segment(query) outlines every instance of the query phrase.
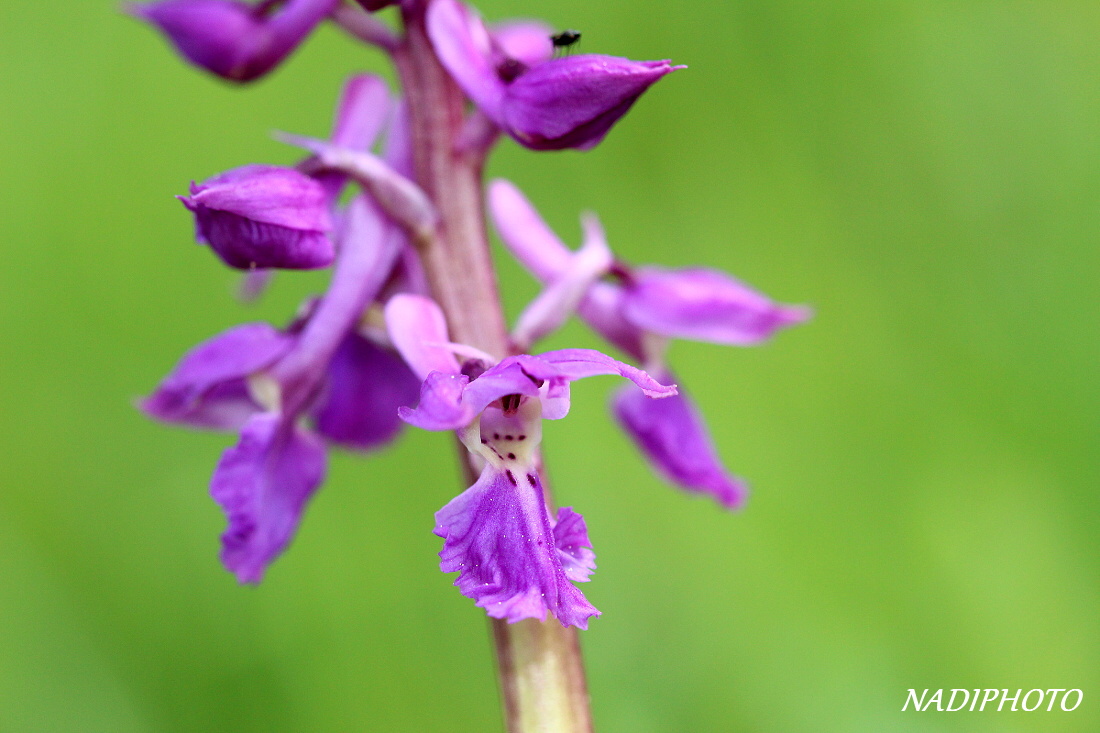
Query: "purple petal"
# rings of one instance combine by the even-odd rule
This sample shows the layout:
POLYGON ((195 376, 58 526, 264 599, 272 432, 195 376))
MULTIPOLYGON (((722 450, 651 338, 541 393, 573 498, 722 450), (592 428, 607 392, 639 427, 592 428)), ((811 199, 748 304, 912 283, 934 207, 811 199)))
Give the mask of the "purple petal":
POLYGON ((431 372, 422 385, 418 406, 414 409, 402 406, 399 410, 399 417, 406 422, 422 429, 435 431, 450 430, 457 430, 470 424, 478 414, 462 403, 463 392, 469 380, 465 375, 451 373, 431 372))
POLYGON ((578 313, 589 326, 612 344, 621 349, 635 359, 641 361, 646 360, 646 350, 643 341, 645 335, 643 331, 625 318, 622 313, 622 306, 625 295, 621 285, 596 281, 578 306, 578 313))
MULTIPOLYGON (((385 82, 379 77, 368 74, 359 74, 348 79, 344 86, 333 124, 332 144, 352 150, 363 151, 369 150, 384 127, 390 114, 389 94, 385 82)), ((310 171, 313 178, 321 184, 326 193, 326 200, 332 203, 338 201, 348 178, 347 174, 335 171, 314 171, 316 160, 310 159, 299 165, 301 169, 310 171)))
MULTIPOLYGON (((562 562, 563 553, 568 558, 571 575, 580 575, 590 561, 577 560, 570 550, 561 551, 545 507, 542 489, 536 473, 517 475, 488 466, 476 483, 437 512, 435 534, 444 539, 440 568, 445 572, 460 572, 455 582, 464 595, 475 600, 492 617, 514 622, 528 618, 544 620, 549 610, 562 625, 586 629, 589 618, 600 614, 571 582, 562 562)), ((572 519, 567 515, 563 535, 568 541, 579 537, 572 519)))
POLYGON ((336 252, 331 241, 324 233, 308 231, 261 223, 230 213, 198 207, 194 212, 201 240, 208 243, 226 265, 241 270, 265 269, 272 268, 305 270, 323 268, 332 264, 336 252))
POLYGON ((518 61, 528 67, 535 66, 549 60, 554 55, 554 48, 551 39, 554 29, 538 21, 511 21, 494 25, 491 30, 491 36, 500 52, 505 56, 518 61))
POLYGON ((434 206, 423 191, 412 181, 400 174, 379 157, 369 152, 352 150, 335 146, 324 141, 292 135, 277 135, 283 141, 309 150, 315 154, 320 164, 324 167, 350 176, 369 192, 390 218, 413 233, 422 234, 431 231, 437 222, 438 216, 434 206))
POLYGON ((285 549, 296 530, 306 503, 323 479, 325 471, 325 455, 323 447, 316 438, 299 430, 276 414, 264 413, 252 417, 242 430, 239 443, 224 453, 215 471, 211 484, 211 495, 227 514, 228 526, 222 537, 221 561, 243 583, 259 583, 269 563, 285 549))
POLYGON ((354 449, 365 450, 387 444, 395 437, 402 424, 398 416, 398 408, 416 403, 419 391, 419 382, 398 357, 355 332, 346 337, 329 364, 326 389, 321 401, 312 411, 317 430, 327 439, 354 449))
POLYGON ((328 363, 345 337, 355 326, 367 306, 379 292, 391 272, 404 240, 400 232, 369 198, 361 195, 351 200, 342 219, 339 235, 340 252, 329 288, 306 323, 294 348, 271 370, 284 390, 284 411, 295 415, 310 401, 324 378, 328 363))
POLYGON ((411 180, 415 179, 415 168, 408 107, 406 100, 402 99, 394 106, 383 150, 383 160, 397 173, 411 180))
POLYGON ((456 82, 476 104, 487 117, 498 122, 506 86, 495 68, 493 43, 488 31, 474 11, 456 0, 432 0, 427 11, 427 31, 439 60, 456 82))
POLYGON ((592 285, 610 269, 613 259, 599 222, 594 216, 587 216, 582 220, 585 231, 585 241, 581 249, 571 256, 569 264, 528 306, 519 317, 513 333, 513 342, 526 347, 556 330, 573 313, 592 285))
POLYGON ((616 374, 630 380, 641 388, 647 398, 661 398, 677 394, 676 385, 664 385, 655 380, 644 371, 614 359, 598 351, 590 349, 563 349, 540 354, 538 358, 553 365, 565 379, 571 381, 592 376, 616 374))
POLYGON ((700 268, 673 271, 654 268, 643 268, 636 271, 636 281, 626 288, 622 315, 639 328, 665 336, 734 345, 753 345, 765 340, 780 328, 799 323, 807 319, 811 313, 805 308, 779 305, 724 273, 700 268))
POLYGON ((441 345, 450 342, 444 314, 437 304, 428 297, 409 294, 399 294, 390 299, 385 308, 385 319, 388 333, 396 348, 416 375, 425 380, 433 371, 448 374, 459 374, 460 368, 457 360, 449 348, 441 345))
POLYGON ((189 61, 223 78, 237 79, 246 63, 246 48, 259 31, 261 24, 252 14, 245 3, 222 0, 168 0, 151 4, 129 4, 126 9, 130 14, 157 26, 189 61))
POLYGON ((521 144, 534 149, 590 148, 598 143, 644 91, 663 76, 677 69, 667 61, 638 62, 622 58, 599 55, 579 55, 551 60, 526 71, 507 87, 503 101, 500 124, 521 144))
POLYGON ((545 283, 553 282, 567 269, 571 261, 572 253, 551 230, 521 191, 512 182, 502 179, 495 179, 490 185, 488 191, 489 207, 497 229, 504 243, 520 262, 540 280, 545 283))
POLYGON ((553 529, 555 542, 563 569, 567 577, 573 582, 587 582, 592 572, 596 569, 595 554, 592 550, 585 522, 582 516, 570 507, 563 507, 558 509, 557 521, 553 529))
POLYGON ((538 396, 540 387, 544 382, 561 377, 558 371, 540 358, 527 355, 520 355, 507 358, 487 370, 469 383, 462 397, 463 404, 476 416, 492 403, 508 395, 517 394, 532 397, 538 396))
MULTIPOLYGON (((704 421, 687 395, 681 393, 666 399, 655 400, 647 399, 636 390, 627 388, 617 391, 612 402, 613 412, 623 428, 634 441, 652 466, 668 480, 686 490, 710 495, 727 508, 738 508, 746 497, 746 486, 724 468, 714 449, 704 421)), ((662 379, 671 380, 671 375, 662 374, 662 379)))
POLYGON ((249 165, 227 171, 197 185, 192 184, 191 197, 180 197, 189 208, 201 207, 237 215, 255 222, 282 226, 291 229, 324 232, 331 228, 328 202, 323 188, 312 178, 292 168, 264 165, 249 165))
POLYGON ((238 326, 200 344, 187 353, 175 368, 140 406, 145 413, 158 420, 214 429, 236 429, 259 408, 250 395, 246 382, 248 376, 267 368, 283 356, 293 344, 293 338, 266 324, 257 323, 238 326))
POLYGON ((332 141, 334 145, 355 150, 366 150, 370 148, 384 127, 390 113, 389 95, 385 81, 380 77, 369 74, 359 74, 350 78, 345 84, 337 111, 333 126, 332 141))
MULTIPOLYGON (((528 270, 545 284, 553 283, 569 270, 573 254, 549 228, 519 189, 508 180, 498 179, 491 183, 488 191, 489 207, 497 229, 504 243, 528 270)), ((594 282, 578 305, 578 312, 587 323, 603 336, 636 359, 644 359, 640 330, 621 315, 622 287, 608 283, 594 282)))
POLYGON ((159 27, 185 58, 219 76, 234 81, 250 81, 268 72, 294 50, 316 25, 335 8, 340 0, 290 0, 269 18, 257 11, 260 7, 229 0, 167 0, 157 3, 127 5, 128 12, 159 27))
POLYGON ((324 232, 331 227, 326 190, 322 184, 293 169, 270 166, 252 165, 228 171, 191 188, 192 196, 179 198, 195 214, 197 238, 206 243, 229 265, 239 269, 270 268, 311 269, 331 265, 335 254, 333 245, 324 232))

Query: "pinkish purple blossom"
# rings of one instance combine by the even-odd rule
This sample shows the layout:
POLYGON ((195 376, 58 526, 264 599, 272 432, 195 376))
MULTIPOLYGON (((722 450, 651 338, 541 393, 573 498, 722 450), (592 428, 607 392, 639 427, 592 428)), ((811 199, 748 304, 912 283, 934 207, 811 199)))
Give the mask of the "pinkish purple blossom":
POLYGON ((538 24, 506 25, 496 32, 489 31, 474 11, 456 0, 433 0, 427 11, 428 31, 441 62, 487 118, 523 145, 536 150, 585 149, 594 148, 648 87, 665 75, 680 68, 666 60, 641 62, 603 55, 583 55, 553 59, 549 32, 538 24))
POLYGON ((329 211, 329 200, 324 187, 317 181, 293 169, 274 166, 251 165, 222 173, 200 184, 191 183, 190 196, 178 197, 195 216, 197 241, 210 246, 226 264, 237 269, 248 270, 260 268, 315 269, 330 266, 335 256, 334 246, 326 234, 332 227, 329 211))
POLYGON ((549 611, 563 624, 586 628, 588 618, 599 613, 569 581, 584 581, 596 566, 581 516, 570 509, 561 509, 553 520, 548 513, 538 472, 538 452, 542 419, 562 419, 569 411, 569 382, 590 376, 617 374, 633 382, 644 400, 674 396, 677 387, 659 383, 644 372, 590 349, 567 349, 536 355, 510 356, 492 365, 489 357, 448 341, 442 312, 428 298, 398 294, 386 305, 386 322, 393 339, 412 370, 425 379, 417 409, 401 408, 401 419, 425 430, 457 430, 462 442, 485 463, 478 481, 436 514, 436 534, 444 538, 441 567, 444 572, 460 572, 456 585, 492 616, 513 622, 526 618, 544 619, 549 611), (475 354, 460 367, 454 353, 475 354))
POLYGON ((341 0, 292 0, 282 3, 264 0, 253 5, 237 0, 163 0, 153 3, 131 3, 126 7, 131 14, 158 27, 188 61, 224 79, 239 82, 251 81, 269 72, 293 51, 314 28, 317 24, 337 7, 341 0))

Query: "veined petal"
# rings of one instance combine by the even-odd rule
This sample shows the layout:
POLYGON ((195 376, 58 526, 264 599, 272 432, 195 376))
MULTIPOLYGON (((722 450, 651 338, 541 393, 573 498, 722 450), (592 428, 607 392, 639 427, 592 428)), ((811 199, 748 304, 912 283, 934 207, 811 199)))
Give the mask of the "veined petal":
POLYGON ((227 514, 228 526, 222 537, 221 562, 243 583, 259 583, 267 567, 289 544, 297 528, 307 501, 323 480, 325 469, 325 451, 319 440, 297 429, 278 414, 264 413, 253 416, 243 427, 239 443, 224 453, 215 471, 211 484, 211 495, 227 514))
POLYGON ((455 0, 433 0, 429 5, 426 18, 427 32, 440 61, 458 84, 486 116, 495 121, 500 121, 500 109, 505 90, 505 83, 500 77, 494 63, 493 42, 483 22, 472 9, 455 0))
POLYGON ((674 271, 652 268, 640 268, 635 272, 636 280, 625 289, 622 314, 639 328, 666 336, 733 345, 753 345, 767 339, 780 328, 802 322, 810 316, 807 308, 780 305, 724 273, 709 269, 697 268, 674 271))
POLYGON ((200 344, 187 353, 153 393, 140 404, 141 410, 155 419, 200 427, 220 429, 235 429, 260 408, 250 396, 246 381, 247 377, 272 365, 291 348, 294 339, 267 324, 253 323, 235 327, 200 344))
POLYGON ((343 341, 330 362, 323 396, 312 412, 317 431, 326 439, 354 449, 366 450, 387 444, 395 437, 402 424, 398 415, 398 408, 416 403, 419 390, 417 379, 397 356, 356 333, 350 333, 343 341))
POLYGON ((600 613, 570 581, 569 576, 587 575, 593 566, 592 557, 577 553, 583 533, 583 521, 579 531, 571 509, 563 518, 565 524, 560 537, 567 543, 562 550, 545 507, 541 484, 535 472, 519 476, 488 465, 476 483, 437 512, 435 534, 444 539, 440 568, 445 572, 460 572, 455 582, 464 596, 471 598, 491 616, 513 622, 528 618, 544 620, 549 610, 563 626, 573 625, 585 630, 589 618, 600 613), (568 572, 563 565, 563 555, 571 566, 568 572))
MULTIPOLYGON (((726 470, 717 455, 702 417, 690 399, 682 392, 666 399, 648 400, 635 389, 626 388, 617 391, 612 400, 612 411, 620 424, 653 467, 669 481, 688 491, 710 495, 727 508, 737 508, 743 504, 747 492, 744 483, 726 470)), ((662 380, 671 381, 671 375, 661 374, 662 380)))
POLYGON ((568 578, 575 582, 586 582, 590 580, 590 575, 596 569, 595 554, 591 548, 591 542, 588 537, 586 524, 582 516, 570 507, 563 507, 558 509, 557 521, 553 531, 559 559, 568 578))
POLYGON ((305 270, 323 268, 331 265, 335 256, 335 249, 331 241, 323 232, 303 230, 255 221, 229 212, 197 207, 194 211, 199 238, 211 247, 226 265, 244 271, 273 268, 305 270))
POLYGON ((396 348, 416 375, 425 380, 433 371, 448 374, 459 374, 460 367, 452 351, 442 344, 450 342, 445 317, 438 305, 429 297, 407 294, 400 294, 390 298, 385 307, 385 319, 388 333, 396 348))

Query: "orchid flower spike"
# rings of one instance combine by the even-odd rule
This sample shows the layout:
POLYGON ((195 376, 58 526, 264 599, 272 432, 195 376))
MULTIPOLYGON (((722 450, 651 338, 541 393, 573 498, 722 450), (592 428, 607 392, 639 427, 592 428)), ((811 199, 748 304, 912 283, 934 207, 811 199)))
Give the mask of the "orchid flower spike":
POLYGON ((439 59, 458 84, 487 118, 525 147, 538 150, 589 149, 597 145, 646 90, 666 74, 685 67, 672 65, 669 61, 636 61, 604 55, 580 55, 553 59, 552 31, 538 23, 516 23, 491 33, 474 10, 456 0, 433 0, 427 11, 427 30, 439 59))
POLYGON ((401 419, 425 430, 456 430, 466 447, 485 463, 478 481, 436 513, 435 533, 444 539, 441 570, 460 573, 455 584, 491 616, 514 622, 527 618, 545 619, 548 611, 564 626, 587 628, 588 618, 600 614, 570 581, 583 582, 596 567, 582 516, 568 508, 559 509, 555 518, 548 513, 538 468, 542 419, 562 419, 569 410, 569 382, 589 376, 615 373, 633 382, 647 398, 675 396, 676 386, 661 384, 642 371, 593 350, 572 349, 508 357, 494 364, 491 357, 449 342, 442 312, 434 302, 422 296, 397 295, 386 304, 385 317, 391 339, 412 370, 424 380, 417 409, 402 408, 401 419), (468 356, 460 365, 455 353, 468 356))
POLYGON ((222 78, 237 82, 247 82, 265 75, 290 54, 320 22, 339 5, 340 0, 289 0, 277 8, 278 4, 268 0, 252 5, 236 0, 164 0, 154 3, 132 3, 126 6, 130 14, 159 28, 187 60, 222 78))

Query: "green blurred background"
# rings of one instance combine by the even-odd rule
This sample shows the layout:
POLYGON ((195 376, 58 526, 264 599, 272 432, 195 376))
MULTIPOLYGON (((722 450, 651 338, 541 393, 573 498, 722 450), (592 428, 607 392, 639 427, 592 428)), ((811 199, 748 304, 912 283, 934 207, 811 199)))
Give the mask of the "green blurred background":
MULTIPOLYGON (((504 143, 490 169, 518 182, 569 242, 578 242, 577 212, 598 210, 615 249, 629 261, 721 266, 782 301, 813 304, 817 318, 758 349, 676 344, 672 360, 708 414, 722 455, 754 488, 747 510, 732 515, 669 490, 647 470, 603 409, 610 381, 579 384, 572 416, 546 430, 550 470, 559 499, 585 513, 601 567, 584 592, 605 613, 583 637, 600 732, 1100 731, 1100 608, 1098 536, 1100 197, 1100 7, 1091 2, 741 1, 617 2, 486 0, 479 5, 490 20, 523 14, 584 31, 583 50, 689 64, 654 88, 595 152, 535 154, 504 143), (1083 688, 1085 701, 1074 713, 899 713, 908 688, 1083 688)), ((459 490, 452 446, 440 435, 412 433, 378 456, 338 456, 293 545, 259 589, 240 588, 215 560, 223 519, 205 488, 216 458, 232 438, 154 425, 131 408, 193 343, 242 320, 286 321, 303 295, 324 288, 324 274, 282 276, 262 304, 245 308, 231 298, 236 278, 191 241, 190 219, 174 198, 189 182, 247 162, 292 163, 298 154, 270 139, 272 129, 324 136, 341 80, 353 70, 385 70, 383 59, 326 27, 272 77, 247 88, 230 88, 181 64, 158 36, 100 1, 0 2, 0 198, 4 233, 0 304, 0 731, 25 732, 493 731, 500 725, 485 617, 438 572, 431 514, 459 490)), ((536 287, 508 258, 500 257, 509 312, 516 314, 536 287)), ((597 343, 576 324, 550 345, 597 343)))

